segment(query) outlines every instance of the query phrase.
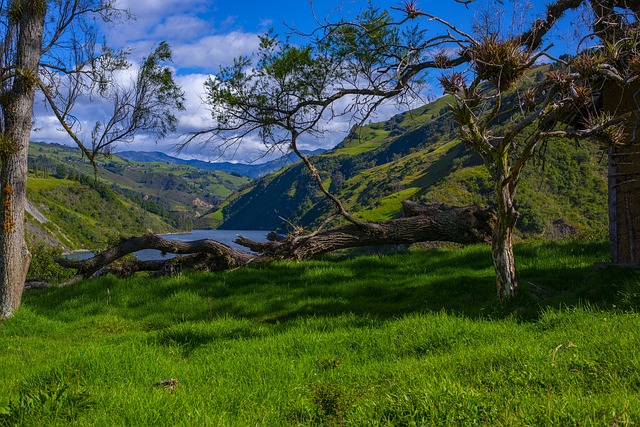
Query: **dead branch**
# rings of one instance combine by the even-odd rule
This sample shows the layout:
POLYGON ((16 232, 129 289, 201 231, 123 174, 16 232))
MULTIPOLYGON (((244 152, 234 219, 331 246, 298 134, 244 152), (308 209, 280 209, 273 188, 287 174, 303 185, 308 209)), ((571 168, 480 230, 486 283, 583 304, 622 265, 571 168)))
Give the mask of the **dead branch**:
MULTIPOLYGON (((77 269, 79 274, 86 278, 91 276, 102 268, 127 255, 143 249, 156 249, 165 253, 184 254, 208 254, 207 261, 220 266, 219 269, 235 268, 252 261, 255 255, 232 248, 224 244, 211 239, 205 239, 189 242, 182 242, 166 239, 156 235, 150 234, 144 236, 128 239, 86 260, 73 260, 65 258, 56 258, 55 261, 62 266, 77 269)), ((156 271, 161 270, 172 264, 176 267, 180 264, 187 263, 196 263, 200 260, 181 257, 176 260, 163 260, 164 264, 138 261, 137 268, 156 271)), ((136 268, 132 263, 131 268, 136 268)))

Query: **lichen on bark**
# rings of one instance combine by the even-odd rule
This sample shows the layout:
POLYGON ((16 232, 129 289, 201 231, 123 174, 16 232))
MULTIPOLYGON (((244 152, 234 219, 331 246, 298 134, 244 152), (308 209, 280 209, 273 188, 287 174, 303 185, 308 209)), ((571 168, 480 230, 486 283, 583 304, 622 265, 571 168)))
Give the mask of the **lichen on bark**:
POLYGON ((15 221, 13 217, 12 203, 13 201, 13 188, 7 184, 5 179, 2 186, 2 193, 3 215, 3 227, 4 231, 8 233, 12 233, 15 227, 15 221))
POLYGON ((13 155, 18 152, 18 144, 16 140, 12 138, 6 133, 0 133, 0 162, 5 162, 13 155))

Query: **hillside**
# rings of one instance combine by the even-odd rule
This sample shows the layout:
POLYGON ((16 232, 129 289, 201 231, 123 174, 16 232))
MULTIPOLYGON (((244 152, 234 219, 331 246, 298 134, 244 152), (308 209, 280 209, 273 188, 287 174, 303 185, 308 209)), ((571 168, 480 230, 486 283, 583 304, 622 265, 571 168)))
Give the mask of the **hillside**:
MULTIPOLYGON (((425 203, 448 203, 456 205, 476 204, 493 205, 493 187, 481 159, 456 139, 454 122, 446 108, 446 99, 442 98, 418 109, 397 115, 387 122, 375 123, 353 130, 349 136, 331 152, 313 157, 313 161, 330 187, 359 218, 373 221, 399 217, 402 199, 425 203)), ((530 164, 520 184, 517 201, 521 216, 518 227, 521 234, 555 237, 578 233, 604 233, 606 225, 606 170, 597 147, 586 143, 578 146, 568 141, 549 141, 545 150, 545 159, 530 164)), ((299 225, 307 227, 318 223, 332 208, 317 189, 302 165, 296 164, 276 173, 257 180, 223 205, 221 209, 209 215, 218 220, 222 229, 282 229, 284 224, 280 217, 299 225)))
POLYGON ((124 235, 141 234, 148 232, 165 232, 191 229, 198 217, 209 210, 214 209, 231 193, 245 185, 249 179, 220 172, 204 171, 185 165, 168 165, 164 163, 136 163, 113 156, 99 160, 97 177, 89 162, 75 148, 54 144, 32 143, 30 149, 29 165, 28 198, 31 203, 30 238, 34 240, 51 240, 60 242, 69 249, 101 247, 124 235))
POLYGON ((44 241, 70 249, 88 248, 93 249, 104 247, 122 236, 151 232, 173 232, 177 229, 160 216, 149 212, 102 184, 89 181, 81 182, 71 179, 38 178, 30 175, 28 182, 27 196, 31 206, 27 210, 28 214, 27 237, 30 244, 44 241))

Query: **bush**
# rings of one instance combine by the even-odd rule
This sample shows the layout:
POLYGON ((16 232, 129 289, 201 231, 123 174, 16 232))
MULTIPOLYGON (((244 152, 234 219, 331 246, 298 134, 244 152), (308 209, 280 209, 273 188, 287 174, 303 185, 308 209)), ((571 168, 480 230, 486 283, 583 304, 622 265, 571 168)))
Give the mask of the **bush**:
POLYGON ((64 282, 73 276, 73 270, 61 266, 54 261, 54 258, 63 256, 62 249, 45 243, 37 243, 30 248, 32 255, 32 259, 28 274, 28 278, 40 278, 49 282, 56 283, 64 282))

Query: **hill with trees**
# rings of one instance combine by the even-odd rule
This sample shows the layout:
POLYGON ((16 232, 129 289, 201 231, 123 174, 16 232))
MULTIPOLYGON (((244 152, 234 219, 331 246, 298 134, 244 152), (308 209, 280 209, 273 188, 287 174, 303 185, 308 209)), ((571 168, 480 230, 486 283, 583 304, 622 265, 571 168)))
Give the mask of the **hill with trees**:
POLYGON ((151 232, 155 233, 190 230, 199 216, 211 209, 215 209, 227 196, 248 183, 247 178, 221 172, 205 171, 186 165, 174 165, 163 163, 138 163, 112 156, 98 160, 97 176, 92 165, 78 149, 56 144, 31 143, 29 161, 29 177, 27 193, 30 204, 30 233, 32 240, 50 240, 59 242, 68 249, 103 247, 121 237, 151 232))
MULTIPOLYGON (((389 120, 352 129, 351 134, 332 151, 313 157, 312 162, 321 172, 328 186, 359 219, 371 222, 401 217, 401 202, 407 198, 420 203, 445 203, 461 206, 475 203, 491 206, 495 204, 492 198, 493 186, 481 158, 459 140, 455 122, 447 107, 449 100, 445 97, 414 110, 394 116, 389 120)), ((578 234, 593 234, 604 236, 607 222, 606 203, 606 164, 602 160, 602 153, 595 144, 584 142, 577 144, 570 141, 557 139, 552 141, 553 149, 541 151, 538 159, 525 169, 519 189, 518 209, 521 213, 517 228, 521 236, 561 237, 578 234)), ((283 229, 285 225, 281 218, 303 227, 314 227, 331 211, 332 205, 320 192, 304 166, 299 163, 257 180, 225 202, 218 211, 209 215, 218 219, 220 229, 283 229)), ((542 78, 544 66, 530 75, 533 82, 542 78)))

